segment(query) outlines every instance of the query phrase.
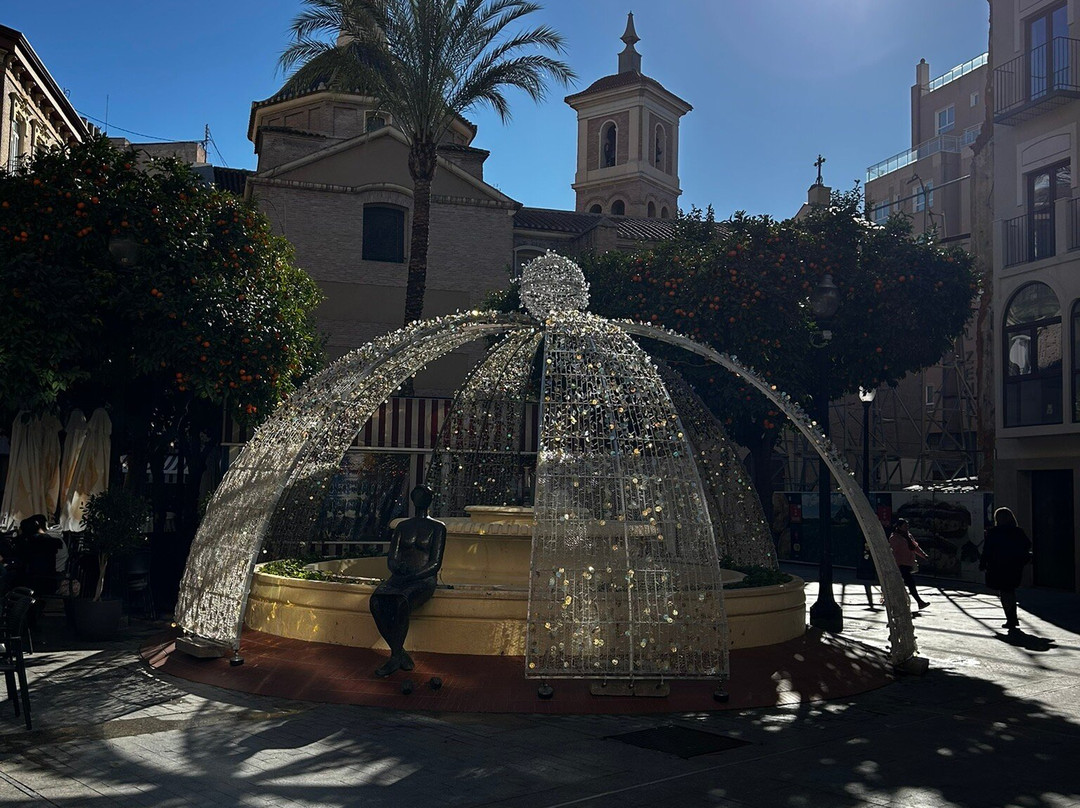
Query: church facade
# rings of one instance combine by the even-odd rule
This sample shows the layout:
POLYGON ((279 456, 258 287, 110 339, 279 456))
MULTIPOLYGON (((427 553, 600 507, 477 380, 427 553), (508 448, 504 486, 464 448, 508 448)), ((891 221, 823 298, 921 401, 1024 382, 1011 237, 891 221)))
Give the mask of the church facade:
MULTIPOLYGON (((478 306, 491 291, 505 288, 520 265, 550 249, 570 256, 593 250, 631 249, 670 235, 678 201, 678 124, 691 106, 641 73, 641 58, 634 46, 638 39, 629 15, 618 72, 565 99, 578 113, 578 162, 574 179, 575 211, 529 208, 485 181, 484 164, 489 153, 473 145, 477 127, 460 118, 438 150, 439 165, 432 188, 425 318, 478 306)), ((412 185, 407 166, 408 142, 389 116, 377 108, 372 98, 317 88, 296 95, 280 94, 252 105, 248 134, 258 155, 257 170, 248 177, 246 192, 296 248, 297 263, 316 280, 327 297, 317 313, 331 360, 402 324, 412 209, 412 185)), ((475 359, 471 351, 461 351, 416 381, 418 394, 448 395, 475 359)))

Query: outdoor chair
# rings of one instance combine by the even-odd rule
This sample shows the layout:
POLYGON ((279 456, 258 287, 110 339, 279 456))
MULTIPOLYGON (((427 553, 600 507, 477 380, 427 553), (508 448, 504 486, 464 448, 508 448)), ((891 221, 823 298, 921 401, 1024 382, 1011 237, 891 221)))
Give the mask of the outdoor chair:
MULTIPOLYGON (((11 589, 8 594, 17 594, 22 595, 31 599, 31 610, 25 622, 23 630, 20 636, 23 640, 25 644, 25 653, 31 656, 34 652, 34 648, 30 623, 33 616, 33 605, 37 603, 35 596, 35 590, 26 586, 16 586, 11 589)), ((0 631, 4 630, 4 624, 0 620, 0 631)))
POLYGON ((126 559, 123 568, 123 585, 124 597, 130 614, 134 614, 134 607, 139 605, 141 615, 152 620, 156 618, 156 611, 153 594, 150 582, 150 557, 148 552, 139 552, 126 559))
POLYGON ((22 644, 27 621, 34 599, 31 595, 26 594, 25 588, 19 588, 8 593, 3 600, 0 622, 0 669, 4 674, 6 682, 8 698, 13 703, 16 718, 20 715, 20 702, 27 730, 32 729, 30 704, 22 644))

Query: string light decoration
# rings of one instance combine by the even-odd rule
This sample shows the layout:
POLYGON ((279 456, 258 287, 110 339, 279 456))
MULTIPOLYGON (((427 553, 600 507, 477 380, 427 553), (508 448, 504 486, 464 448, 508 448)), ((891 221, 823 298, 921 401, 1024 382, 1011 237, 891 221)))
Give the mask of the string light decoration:
POLYGON ((436 494, 431 512, 437 516, 467 517, 466 507, 472 505, 532 505, 532 473, 535 466, 535 425, 532 420, 537 411, 539 391, 532 377, 542 336, 535 329, 509 334, 493 347, 470 373, 456 395, 438 440, 428 472, 428 484, 436 494))
POLYGON ((704 402, 681 375, 663 361, 658 361, 658 369, 683 423, 702 481, 721 561, 728 558, 735 566, 762 566, 775 570, 778 566, 771 530, 766 521, 760 499, 745 467, 738 457, 723 427, 704 402))
MULTIPOLYGON (((535 490, 535 521, 530 583, 526 675, 541 677, 724 677, 727 673, 727 641, 716 537, 691 440, 698 421, 692 406, 674 403, 655 365, 635 339, 654 340, 698 354, 745 379, 784 413, 823 457, 867 538, 886 600, 892 662, 899 664, 915 655, 914 633, 905 590, 881 526, 838 451, 794 400, 738 360, 669 330, 640 323, 606 320, 584 312, 589 292, 579 268, 569 260, 549 253, 523 268, 521 298, 531 316, 470 311, 415 323, 358 348, 312 379, 261 426, 215 491, 192 545, 180 588, 174 617, 186 635, 237 649, 253 570, 259 560, 299 554, 314 541, 321 505, 331 479, 361 426, 412 374, 472 340, 508 336, 495 350, 509 352, 516 368, 495 373, 496 359, 477 372, 461 401, 502 400, 508 407, 495 421, 505 429, 535 340, 542 335, 540 431, 535 490), (694 425, 688 428, 680 419, 680 407, 694 425)), ((733 466, 719 439, 704 432, 697 442, 709 456, 705 477, 723 492, 717 525, 743 520, 754 529, 758 516, 732 507, 728 496, 746 494, 746 480, 718 471, 733 466)), ((457 434, 472 441, 484 430, 461 415, 457 434)), ((485 444, 492 452, 505 445, 502 433, 485 444)))
POLYGON ((538 458, 526 649, 527 676, 541 678, 659 678, 726 677, 728 673, 728 636, 720 568, 704 493, 680 419, 649 356, 619 327, 592 314, 564 311, 550 315, 544 337, 541 438, 538 458))

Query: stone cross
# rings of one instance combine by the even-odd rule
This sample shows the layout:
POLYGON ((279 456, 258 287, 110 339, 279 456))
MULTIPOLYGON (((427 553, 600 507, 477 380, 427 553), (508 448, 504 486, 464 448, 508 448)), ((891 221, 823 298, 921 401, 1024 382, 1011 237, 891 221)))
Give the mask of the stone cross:
POLYGON ((817 159, 814 164, 817 168, 817 173, 816 184, 820 185, 823 184, 822 172, 821 171, 822 167, 826 160, 820 153, 817 159))

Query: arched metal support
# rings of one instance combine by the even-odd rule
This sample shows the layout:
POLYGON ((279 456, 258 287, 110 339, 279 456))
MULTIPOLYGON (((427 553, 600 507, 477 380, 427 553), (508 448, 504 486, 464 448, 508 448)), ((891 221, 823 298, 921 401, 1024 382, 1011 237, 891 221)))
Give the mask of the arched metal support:
POLYGON ((618 325, 631 335, 655 340, 681 348, 715 362, 748 382, 780 409, 806 438, 825 462, 851 507, 867 541, 884 592, 890 643, 890 661, 895 665, 904 664, 916 654, 917 649, 907 593, 883 529, 870 503, 847 468, 840 453, 796 402, 754 371, 740 364, 736 357, 721 353, 682 335, 661 328, 621 320, 618 325))
POLYGON ((329 480, 359 428, 405 380, 436 359, 475 339, 536 325, 524 315, 472 311, 417 323, 377 339, 345 356, 306 383, 260 427, 216 490, 193 542, 177 599, 176 622, 183 631, 203 640, 238 648, 252 573, 270 529, 311 534, 329 480))

